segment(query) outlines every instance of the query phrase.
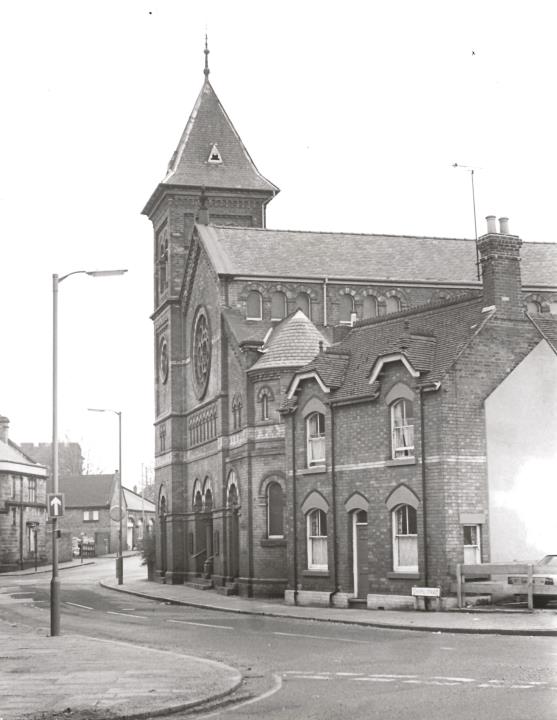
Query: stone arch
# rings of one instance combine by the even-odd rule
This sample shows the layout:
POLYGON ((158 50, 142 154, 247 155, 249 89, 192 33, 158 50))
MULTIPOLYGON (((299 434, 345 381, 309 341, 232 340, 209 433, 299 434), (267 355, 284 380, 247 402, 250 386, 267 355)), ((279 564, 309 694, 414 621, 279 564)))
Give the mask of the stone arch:
POLYGON ((226 493, 226 506, 231 507, 240 505, 240 496, 238 475, 234 469, 231 469, 228 474, 227 478, 226 493))
POLYGON ((357 510, 362 510, 367 512, 369 508, 369 501, 359 492, 355 491, 348 499, 344 504, 347 512, 351 512, 357 510))
POLYGON ((286 483, 284 475, 280 472, 276 471, 267 474, 262 478, 259 484, 258 491, 258 495, 260 498, 264 498, 266 493, 267 486, 272 482, 277 482, 281 487, 284 493, 286 490, 286 483))
POLYGON ((391 511, 400 505, 409 505, 415 509, 417 509, 421 503, 419 498, 406 484, 401 483, 389 494, 385 501, 387 508, 391 511))
POLYGON ((318 397, 314 396, 307 401, 301 410, 301 416, 305 418, 309 415, 314 412, 318 412, 326 416, 326 407, 322 401, 318 397))
POLYGON ((325 513, 327 513, 329 508, 329 504, 324 497, 320 492, 316 490, 312 490, 306 497, 302 504, 301 509, 303 514, 306 515, 310 510, 317 509, 321 510, 325 513))
POLYGON ((406 399, 411 402, 415 402, 415 394, 409 386, 404 383, 400 382, 396 382, 393 386, 387 393, 385 397, 385 403, 390 406, 393 401, 402 398, 406 399))

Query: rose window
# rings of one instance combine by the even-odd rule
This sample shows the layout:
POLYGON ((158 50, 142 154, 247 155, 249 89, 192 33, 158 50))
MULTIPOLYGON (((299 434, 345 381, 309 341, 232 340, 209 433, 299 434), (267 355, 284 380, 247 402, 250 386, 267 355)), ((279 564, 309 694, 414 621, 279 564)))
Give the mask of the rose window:
POLYGON ((207 318, 205 313, 202 309, 198 315, 194 326, 193 345, 193 363, 194 377, 198 395, 200 398, 205 393, 209 377, 211 354, 211 343, 210 332, 207 318))

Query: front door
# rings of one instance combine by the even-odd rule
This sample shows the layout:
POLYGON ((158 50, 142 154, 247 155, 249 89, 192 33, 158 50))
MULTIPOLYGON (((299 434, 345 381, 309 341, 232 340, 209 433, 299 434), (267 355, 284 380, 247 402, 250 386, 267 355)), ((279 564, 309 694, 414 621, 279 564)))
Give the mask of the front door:
POLYGON ((368 589, 368 524, 367 511, 359 510, 353 513, 353 564, 354 586, 354 596, 363 600, 367 597, 368 589))

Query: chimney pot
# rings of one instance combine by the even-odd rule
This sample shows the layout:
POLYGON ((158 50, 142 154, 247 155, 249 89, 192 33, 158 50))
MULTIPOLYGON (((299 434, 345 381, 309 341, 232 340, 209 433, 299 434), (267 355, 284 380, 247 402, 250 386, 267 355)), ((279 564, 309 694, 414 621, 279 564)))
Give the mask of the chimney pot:
POLYGON ((4 416, 0 416, 0 438, 3 442, 8 443, 9 431, 9 419, 4 416))
POLYGON ((487 226, 487 232, 488 234, 492 234, 497 233, 496 221, 496 217, 493 215, 489 215, 491 216, 486 216, 487 226))
POLYGON ((500 219, 499 217, 500 233, 503 234, 510 234, 509 231, 509 219, 506 217, 501 217, 500 219))

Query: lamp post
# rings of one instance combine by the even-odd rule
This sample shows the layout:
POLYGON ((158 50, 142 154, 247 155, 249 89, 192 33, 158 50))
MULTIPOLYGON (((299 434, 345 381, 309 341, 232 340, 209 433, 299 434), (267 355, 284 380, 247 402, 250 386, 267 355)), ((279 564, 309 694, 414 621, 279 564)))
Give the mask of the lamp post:
MULTIPOLYGON (((127 272, 127 270, 77 270, 60 277, 56 274, 52 275, 53 313, 53 357, 52 370, 53 376, 52 389, 53 393, 52 400, 52 464, 53 492, 57 495, 59 491, 58 448, 58 343, 58 287, 61 282, 72 275, 79 274, 84 274, 94 277, 121 275, 127 272)), ((59 537, 58 518, 53 516, 52 521, 52 576, 50 586, 50 624, 51 636, 56 636, 60 634, 60 583, 58 571, 58 541, 59 537)))
POLYGON ((123 566, 122 543, 122 454, 122 412, 110 409, 100 408, 89 408, 88 410, 91 412, 113 413, 118 416, 118 455, 119 459, 118 470, 118 515, 119 519, 118 540, 118 552, 116 560, 116 576, 118 585, 123 584, 123 566))

